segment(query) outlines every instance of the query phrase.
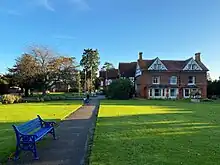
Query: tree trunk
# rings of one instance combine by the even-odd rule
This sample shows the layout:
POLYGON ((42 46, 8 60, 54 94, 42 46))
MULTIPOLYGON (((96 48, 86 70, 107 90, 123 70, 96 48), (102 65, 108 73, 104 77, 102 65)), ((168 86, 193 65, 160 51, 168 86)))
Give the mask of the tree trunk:
POLYGON ((29 95, 29 88, 25 88, 25 97, 28 97, 29 95))

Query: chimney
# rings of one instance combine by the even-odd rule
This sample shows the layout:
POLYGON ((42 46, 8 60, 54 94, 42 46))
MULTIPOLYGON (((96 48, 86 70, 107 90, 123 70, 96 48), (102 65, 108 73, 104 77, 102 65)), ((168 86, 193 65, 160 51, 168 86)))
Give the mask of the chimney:
POLYGON ((139 59, 137 60, 142 60, 143 58, 142 59, 143 52, 139 52, 139 59))
POLYGON ((195 53, 195 61, 197 61, 201 62, 201 56, 200 58, 201 53, 199 52, 197 53, 195 53))

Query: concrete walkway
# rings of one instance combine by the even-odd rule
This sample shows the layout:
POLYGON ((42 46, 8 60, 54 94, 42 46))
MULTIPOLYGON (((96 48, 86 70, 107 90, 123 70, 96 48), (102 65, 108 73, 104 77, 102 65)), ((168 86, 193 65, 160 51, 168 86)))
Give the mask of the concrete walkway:
POLYGON ((13 164, 19 165, 17 164, 26 165, 83 165, 87 150, 87 140, 90 135, 91 137, 91 130, 95 124, 97 111, 98 111, 99 101, 97 100, 92 100, 91 105, 80 107, 77 111, 73 113, 63 121, 60 124, 56 129, 57 140, 52 140, 52 137, 47 138, 45 145, 41 145, 40 141, 37 149, 40 159, 38 160, 33 160, 32 154, 24 154, 21 159, 15 162, 8 162, 8 164, 15 165, 13 164))

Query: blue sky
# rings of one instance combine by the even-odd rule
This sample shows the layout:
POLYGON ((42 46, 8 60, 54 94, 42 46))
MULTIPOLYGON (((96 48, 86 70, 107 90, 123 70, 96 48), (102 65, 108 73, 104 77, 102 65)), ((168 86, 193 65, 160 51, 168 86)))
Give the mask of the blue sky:
POLYGON ((116 67, 120 61, 133 61, 137 59, 139 51, 143 51, 145 59, 154 58, 158 56, 161 59, 186 59, 193 56, 197 51, 201 52, 201 58, 210 70, 210 73, 213 78, 218 78, 220 75, 219 63, 220 59, 220 0, 0 0, 0 72, 4 73, 8 67, 12 66, 15 58, 28 50, 28 47, 34 44, 45 45, 57 51, 66 55, 73 56, 80 60, 81 55, 84 48, 96 48, 99 50, 102 64, 106 61, 112 62, 116 67))

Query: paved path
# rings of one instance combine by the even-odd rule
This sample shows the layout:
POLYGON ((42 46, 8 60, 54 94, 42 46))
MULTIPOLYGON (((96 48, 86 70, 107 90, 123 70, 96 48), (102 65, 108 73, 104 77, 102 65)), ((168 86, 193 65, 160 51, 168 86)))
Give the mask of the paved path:
POLYGON ((48 139, 46 144, 37 148, 40 159, 36 161, 32 159, 32 154, 26 154, 23 156, 21 156, 21 160, 19 160, 15 163, 16 162, 7 162, 11 165, 17 164, 26 165, 83 165, 86 152, 87 148, 87 140, 89 135, 90 137, 90 132, 94 125, 96 120, 96 116, 98 109, 99 101, 94 99, 91 103, 92 105, 82 107, 65 119, 64 121, 60 123, 59 127, 56 128, 57 140, 48 139))

